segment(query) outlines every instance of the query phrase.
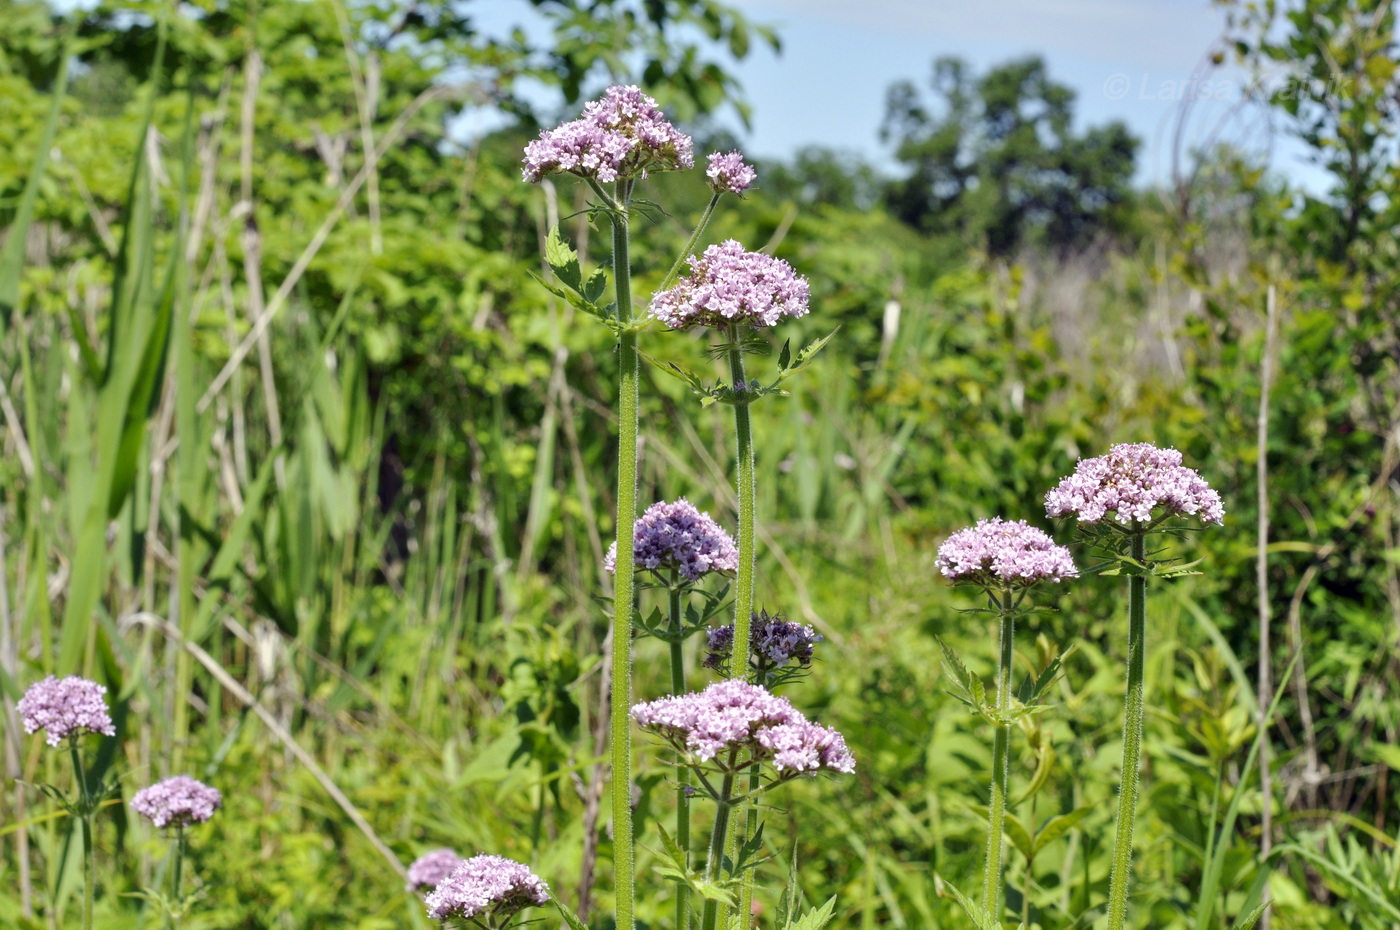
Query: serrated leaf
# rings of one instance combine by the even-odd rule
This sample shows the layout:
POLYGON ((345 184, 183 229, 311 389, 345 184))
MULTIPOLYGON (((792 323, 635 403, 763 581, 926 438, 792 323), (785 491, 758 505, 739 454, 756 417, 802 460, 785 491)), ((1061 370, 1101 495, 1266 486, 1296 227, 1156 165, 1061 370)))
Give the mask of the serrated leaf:
POLYGON ((565 904, 557 898, 552 898, 552 900, 566 924, 569 926, 570 930, 588 930, 587 925, 565 904))
POLYGON ((546 240, 545 251, 546 261, 559 279, 568 287, 581 294, 582 290, 581 271, 576 252, 563 241, 556 226, 551 229, 546 240))
POLYGON ((786 930, 822 930, 831 920, 833 916, 837 897, 833 895, 819 908, 808 911, 799 920, 788 924, 786 930))
POLYGON ((789 366, 791 359, 791 339, 786 339, 780 351, 778 363, 780 370, 786 370, 789 366))
POLYGON ((657 824, 665 853, 677 867, 683 870, 688 868, 688 857, 685 852, 662 825, 657 824))
POLYGON ((1001 930, 997 922, 978 905, 971 901, 952 884, 944 880, 941 884, 950 891, 955 899, 973 922, 977 930, 1001 930))
POLYGON ((803 898, 799 882, 797 846, 794 840, 790 858, 790 867, 787 882, 779 899, 777 913, 777 928, 788 928, 801 906, 803 898))
POLYGON ((1072 829, 1091 811, 1092 807, 1086 806, 1078 808, 1067 814, 1060 815, 1050 818, 1037 834, 1032 847, 1033 851, 1037 855, 1050 844, 1062 837, 1072 829))
POLYGON ((730 907, 735 906, 737 902, 732 893, 714 882, 707 882, 703 881, 697 883, 693 886, 696 893, 709 900, 713 900, 730 907))
POLYGON ((587 279, 581 292, 585 300, 595 302, 600 299, 606 288, 607 282, 607 275, 603 268, 599 266, 587 279))

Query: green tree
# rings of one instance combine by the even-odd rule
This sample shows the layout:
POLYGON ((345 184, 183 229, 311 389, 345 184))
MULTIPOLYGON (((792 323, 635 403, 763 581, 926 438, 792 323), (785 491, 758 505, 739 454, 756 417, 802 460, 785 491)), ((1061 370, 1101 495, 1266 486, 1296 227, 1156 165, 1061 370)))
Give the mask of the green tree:
POLYGON ((911 82, 898 82, 888 92, 881 139, 895 144, 895 156, 909 171, 909 176, 890 185, 886 197, 891 210, 911 225, 930 233, 956 236, 982 244, 992 255, 1009 255, 1026 241, 1041 240, 1062 251, 1077 249, 1100 235, 1124 230, 1132 201, 1130 184, 1138 142, 1119 121, 1076 135, 1072 129, 1074 91, 1052 80, 1042 59, 1035 57, 1009 62, 976 79, 962 59, 944 57, 935 61, 931 81, 932 105, 911 82))

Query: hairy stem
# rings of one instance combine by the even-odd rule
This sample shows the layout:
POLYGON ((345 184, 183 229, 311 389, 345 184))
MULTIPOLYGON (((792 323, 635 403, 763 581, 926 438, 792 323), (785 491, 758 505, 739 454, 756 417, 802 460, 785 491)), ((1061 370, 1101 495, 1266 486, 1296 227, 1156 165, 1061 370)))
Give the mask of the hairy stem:
MULTIPOLYGON (((673 694, 680 695, 686 692, 681 632, 683 627, 682 606, 682 595, 677 574, 672 573, 669 602, 670 627, 673 637, 670 643, 671 675, 671 686, 673 694)), ((676 773, 677 793, 676 842, 685 855, 685 865, 688 872, 690 865, 690 839, 689 768, 682 756, 677 762, 676 773)), ((689 887, 684 884, 678 884, 675 906, 675 930, 687 930, 689 923, 689 887)))
MULTIPOLYGON (((1110 878, 1108 930, 1121 930, 1125 925, 1135 812, 1137 798, 1141 743, 1144 718, 1145 641, 1145 616, 1146 578, 1141 575, 1130 575, 1129 580, 1129 624, 1128 667, 1120 798, 1110 878)), ((1145 534, 1138 533, 1132 537, 1132 558, 1140 564, 1145 560, 1145 534)))
POLYGON ((990 794, 988 838, 982 902, 983 908, 994 920, 998 918, 1003 860, 1003 841, 1006 801, 1009 784, 1009 754, 1010 728, 1004 719, 1010 708, 1010 698, 1014 634, 1014 614, 1010 609, 1010 595, 1000 604, 1000 647, 996 686, 997 692, 997 707, 1004 720, 995 727, 993 750, 993 768, 990 794))
MULTIPOLYGON (((748 677, 751 622, 754 598, 756 556, 755 469, 749 404, 737 403, 734 407, 737 460, 738 538, 739 563, 735 591, 735 618, 730 676, 737 678, 748 677)), ((746 384, 745 368, 737 327, 732 327, 726 332, 729 345, 728 356, 732 386, 737 392, 746 384)))
MULTIPOLYGON (((721 872, 732 804, 731 799, 733 789, 734 777, 732 772, 725 773, 717 805, 715 824, 711 836, 704 880, 708 883, 717 881, 721 872)), ((703 907, 701 925, 701 930, 716 930, 718 924, 719 902, 713 898, 706 897, 703 907)))
POLYGON ((610 730, 612 780, 611 793, 613 823, 617 929, 632 930, 634 918, 634 858, 631 802, 631 738, 628 712, 630 704, 632 625, 635 595, 634 540, 636 512, 639 358, 636 333, 628 328, 633 318, 630 283, 628 204, 630 197, 630 181, 617 183, 612 221, 614 277, 618 320, 624 328, 619 338, 619 469, 617 503, 617 548, 614 585, 610 730))
POLYGON ((81 755, 75 738, 70 738, 69 743, 70 756, 73 764, 80 795, 80 822, 83 847, 84 890, 83 895, 82 926, 83 930, 91 930, 93 923, 93 912, 95 893, 95 875, 93 833, 92 829, 93 809, 87 778, 81 755))

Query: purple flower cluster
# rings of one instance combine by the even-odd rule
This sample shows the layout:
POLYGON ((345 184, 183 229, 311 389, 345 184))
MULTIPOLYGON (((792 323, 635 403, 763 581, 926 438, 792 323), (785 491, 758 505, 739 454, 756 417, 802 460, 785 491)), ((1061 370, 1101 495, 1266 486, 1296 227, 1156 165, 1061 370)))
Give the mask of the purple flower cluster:
MULTIPOLYGON (((706 513, 701 512, 682 497, 674 503, 659 502, 650 506, 636 522, 634 532, 634 557, 636 567, 654 571, 674 569, 685 579, 692 582, 709 572, 733 573, 738 570, 738 551, 731 537, 706 513)), ((604 558, 604 569, 610 573, 616 571, 616 541, 604 558)))
POLYGON ((160 782, 136 792, 131 801, 132 808, 159 828, 171 826, 180 827, 207 822, 221 806, 222 798, 219 791, 188 776, 178 775, 160 782))
POLYGON ((706 172, 710 187, 717 193, 731 193, 740 195, 751 187, 757 177, 755 169, 744 162, 741 154, 737 150, 726 153, 713 153, 708 156, 708 164, 706 172))
MULTIPOLYGON (((825 639, 809 625, 783 619, 781 615, 770 615, 765 611, 753 615, 751 629, 751 651, 764 663, 778 668, 796 660, 803 668, 810 665, 816 644, 825 639)), ((706 631, 709 652, 703 664, 707 668, 718 669, 724 666, 732 656, 734 631, 733 623, 706 631)))
POLYGON ((425 897, 429 917, 440 920, 458 919, 469 920, 488 926, 497 926, 495 919, 508 917, 524 907, 544 905, 549 901, 549 890, 546 884, 526 866, 513 860, 493 855, 477 855, 462 862, 425 897))
POLYGON ((672 287, 653 296, 649 313, 673 329, 699 325, 721 326, 735 322, 756 327, 776 325, 783 317, 799 318, 808 312, 809 284, 786 262, 763 253, 747 252, 735 239, 707 247, 702 256, 689 258, 690 272, 672 287))
POLYGON ((114 737, 115 731, 105 699, 106 687, 81 677, 72 676, 61 679, 50 676, 30 686, 17 704, 25 732, 31 735, 41 729, 46 731, 45 743, 56 748, 65 739, 90 732, 114 737))
POLYGON ((998 588, 1027 586, 1043 581, 1058 581, 1078 574, 1067 547, 1056 545, 1048 535, 1022 521, 1010 522, 997 517, 978 521, 976 525, 953 534, 940 546, 935 563, 945 576, 951 580, 998 588))
POLYGON ((422 855, 409 866, 407 874, 407 890, 412 891, 431 890, 435 888, 465 861, 452 849, 440 848, 422 855))
POLYGON ((669 170, 693 167, 692 140, 673 126, 659 109, 655 100, 635 86, 612 86, 600 100, 587 103, 582 117, 545 131, 525 148, 523 175, 525 181, 534 183, 553 173, 569 173, 610 183, 619 178, 645 177, 649 170, 669 170))
POLYGON ((1162 516, 1197 515, 1203 522, 1222 524, 1224 512, 1221 498, 1194 469, 1183 466, 1181 453, 1174 449, 1161 449, 1146 443, 1116 444, 1106 455, 1080 460, 1075 471, 1046 495, 1046 512, 1053 517, 1073 515, 1083 524, 1094 524, 1103 520, 1109 511, 1113 511, 1117 522, 1127 527, 1152 522, 1156 511, 1162 516))
POLYGON ((633 706, 630 713, 640 726, 654 731, 701 762, 709 761, 722 753, 736 752, 735 769, 769 760, 781 774, 808 772, 823 768, 844 773, 854 772, 855 761, 839 731, 809 722, 786 698, 778 697, 758 685, 732 679, 713 684, 701 692, 663 698, 633 706))

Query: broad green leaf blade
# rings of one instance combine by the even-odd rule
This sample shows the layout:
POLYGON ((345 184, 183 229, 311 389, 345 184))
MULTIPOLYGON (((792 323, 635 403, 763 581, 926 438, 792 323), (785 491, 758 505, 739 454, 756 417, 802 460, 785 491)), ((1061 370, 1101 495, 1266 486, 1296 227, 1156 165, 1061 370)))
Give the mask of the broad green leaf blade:
POLYGON ((1032 849, 1033 853, 1037 854, 1074 828, 1093 808, 1086 805, 1069 813, 1053 817, 1040 829, 1035 838, 1032 849))
POLYGON ((819 908, 809 911, 796 921, 788 924, 786 930, 822 930, 831 920, 833 916, 837 898, 833 895, 819 908))
POLYGON ((942 883, 943 887, 947 888, 968 916, 972 920, 976 930, 1001 930, 999 924, 978 905, 969 899, 952 884, 944 880, 942 883))
POLYGON ((1272 902, 1263 902, 1247 915, 1235 924, 1232 930, 1250 930, 1261 918, 1272 902))

